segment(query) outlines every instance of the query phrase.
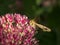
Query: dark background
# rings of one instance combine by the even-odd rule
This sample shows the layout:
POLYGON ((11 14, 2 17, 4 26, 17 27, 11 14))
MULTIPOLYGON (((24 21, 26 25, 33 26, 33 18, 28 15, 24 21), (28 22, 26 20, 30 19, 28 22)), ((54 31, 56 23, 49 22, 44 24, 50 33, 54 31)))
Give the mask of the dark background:
POLYGON ((36 18, 37 23, 40 23, 47 26, 51 28, 53 30, 50 32, 44 32, 40 30, 42 29, 38 29, 38 34, 37 32, 36 36, 39 41, 40 45, 60 45, 60 1, 58 0, 0 0, 0 15, 3 15, 7 13, 18 13, 25 14, 30 18, 28 19, 32 19, 36 18), (47 2, 48 2, 48 3, 47 4, 47 2))

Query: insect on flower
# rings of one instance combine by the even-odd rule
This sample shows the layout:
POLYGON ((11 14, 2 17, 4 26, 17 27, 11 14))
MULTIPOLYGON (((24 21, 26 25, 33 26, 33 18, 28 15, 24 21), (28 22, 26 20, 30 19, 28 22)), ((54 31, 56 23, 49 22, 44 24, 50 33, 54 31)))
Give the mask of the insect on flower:
POLYGON ((35 28, 36 28, 36 26, 40 28, 44 31, 50 32, 51 30, 51 29, 43 25, 37 23, 33 20, 31 20, 30 23, 31 26, 35 28))

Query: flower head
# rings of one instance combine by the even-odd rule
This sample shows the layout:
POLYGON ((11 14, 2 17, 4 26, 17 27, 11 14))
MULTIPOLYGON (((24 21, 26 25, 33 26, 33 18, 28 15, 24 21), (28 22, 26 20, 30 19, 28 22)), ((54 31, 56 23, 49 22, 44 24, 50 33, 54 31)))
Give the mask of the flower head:
POLYGON ((1 45, 36 45, 37 43, 37 39, 36 41, 34 37, 35 31, 35 29, 29 24, 29 20, 27 16, 19 14, 7 14, 4 16, 0 17, 0 38, 1 40, 0 41, 1 45))

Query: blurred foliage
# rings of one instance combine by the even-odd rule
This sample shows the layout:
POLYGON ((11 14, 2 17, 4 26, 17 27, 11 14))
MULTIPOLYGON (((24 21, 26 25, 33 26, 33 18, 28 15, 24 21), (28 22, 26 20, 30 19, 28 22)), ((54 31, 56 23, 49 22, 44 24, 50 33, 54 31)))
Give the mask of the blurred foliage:
MULTIPOLYGON (((52 32, 47 33, 49 32, 42 32, 41 29, 38 29, 38 34, 36 34, 37 39, 40 41, 40 45, 60 45, 60 1, 56 0, 58 1, 54 2, 54 5, 52 1, 52 4, 51 2, 49 6, 44 5, 43 2, 46 0, 21 0, 23 3, 23 8, 18 8, 16 5, 16 0, 0 0, 0 15, 2 15, 6 13, 16 13, 14 12, 18 13, 25 14, 31 19, 36 18, 37 22, 47 26, 51 28, 52 30, 52 32), (13 8, 9 8, 9 5, 11 4, 13 8)), ((18 0, 18 1, 19 1, 20 0, 18 0)), ((48 0, 48 1, 49 1, 50 0, 48 0)))

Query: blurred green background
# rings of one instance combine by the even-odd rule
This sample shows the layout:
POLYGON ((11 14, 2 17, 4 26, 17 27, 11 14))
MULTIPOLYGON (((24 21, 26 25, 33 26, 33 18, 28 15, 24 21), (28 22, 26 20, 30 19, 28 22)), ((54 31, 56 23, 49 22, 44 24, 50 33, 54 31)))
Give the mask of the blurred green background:
POLYGON ((40 45, 60 45, 60 1, 58 0, 0 0, 0 15, 3 15, 7 13, 19 13, 27 15, 29 18, 30 19, 32 19, 37 18, 34 20, 38 21, 36 22, 47 26, 51 28, 53 30, 50 32, 44 32, 40 30, 42 29, 38 29, 38 34, 37 32, 36 36, 39 41, 40 45))

